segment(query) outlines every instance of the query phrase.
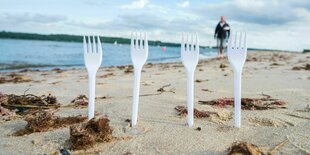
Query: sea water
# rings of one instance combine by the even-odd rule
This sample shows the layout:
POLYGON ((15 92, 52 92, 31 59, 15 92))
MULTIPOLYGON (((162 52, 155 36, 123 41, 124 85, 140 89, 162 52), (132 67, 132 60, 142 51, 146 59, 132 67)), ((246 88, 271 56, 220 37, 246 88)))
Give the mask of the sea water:
MULTIPOLYGON (((33 69, 33 68, 40 69, 48 69, 58 67, 84 67, 83 52, 83 43, 71 42, 42 41, 32 40, 0 39, 0 71, 8 71, 28 68, 33 69)), ((102 66, 113 66, 126 65, 131 64, 130 51, 130 45, 126 44, 112 44, 102 43, 103 58, 102 59, 102 66)), ((159 46, 149 46, 149 55, 147 63, 154 63, 177 62, 181 61, 180 58, 180 47, 168 47, 164 50, 159 46)), ((216 56, 216 49, 204 48, 200 48, 200 58, 202 59, 214 57, 216 56)))

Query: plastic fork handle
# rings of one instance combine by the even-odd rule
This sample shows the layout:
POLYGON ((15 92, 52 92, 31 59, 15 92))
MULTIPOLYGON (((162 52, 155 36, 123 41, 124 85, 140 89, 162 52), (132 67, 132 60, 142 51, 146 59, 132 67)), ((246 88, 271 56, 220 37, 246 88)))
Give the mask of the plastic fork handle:
POLYGON ((88 120, 92 119, 94 117, 95 105, 95 85, 96 73, 90 73, 88 74, 89 82, 89 88, 88 103, 89 101, 88 108, 88 120))
POLYGON ((241 75, 242 71, 236 71, 235 69, 234 74, 234 114, 235 126, 236 128, 240 128, 241 126, 241 75))
POLYGON ((140 84, 141 70, 143 70, 139 68, 135 68, 134 71, 134 79, 133 92, 133 96, 132 113, 132 119, 131 126, 135 126, 137 124, 138 112, 139 97, 140 89, 140 84))
POLYGON ((192 127, 194 123, 194 103, 193 105, 194 101, 194 72, 192 71, 187 71, 187 109, 188 113, 187 118, 187 123, 189 127, 192 127))

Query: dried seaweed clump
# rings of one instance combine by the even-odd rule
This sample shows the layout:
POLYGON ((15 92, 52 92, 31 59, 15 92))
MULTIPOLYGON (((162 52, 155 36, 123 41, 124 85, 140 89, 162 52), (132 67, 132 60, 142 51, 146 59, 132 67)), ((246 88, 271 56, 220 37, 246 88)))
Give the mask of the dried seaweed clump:
MULTIPOLYGON (((215 112, 203 111, 197 110, 195 107, 194 112, 194 117, 197 118, 206 118, 210 116, 211 114, 215 114, 215 112)), ((176 106, 175 109, 177 111, 177 115, 182 116, 186 116, 187 114, 187 107, 183 106, 176 106)))
POLYGON ((310 70, 310 64, 306 64, 303 66, 296 66, 291 69, 293 70, 310 70))
POLYGON ((68 126, 74 124, 80 123, 85 121, 88 118, 86 116, 64 117, 55 116, 54 117, 53 112, 49 111, 48 112, 44 111, 42 111, 35 114, 36 115, 31 115, 26 118, 27 124, 25 128, 18 131, 14 133, 14 135, 19 136, 20 136, 33 133, 36 132, 43 132, 48 131, 52 129, 55 129, 68 126))
POLYGON ((65 70, 63 70, 59 68, 55 68, 51 70, 54 71, 57 73, 61 73, 65 70))
POLYGON ((112 129, 109 125, 109 119, 105 117, 101 117, 98 119, 93 118, 86 123, 84 123, 79 125, 75 125, 70 127, 70 141, 72 142, 71 149, 76 150, 85 149, 90 147, 94 145, 95 143, 100 142, 108 142, 112 140, 112 129))
POLYGON ((236 143, 232 143, 234 144, 229 148, 228 153, 227 155, 265 155, 261 150, 260 148, 253 144, 252 144, 245 142, 234 142, 236 143))
POLYGON ((4 93, 0 92, 0 104, 6 100, 6 95, 4 93))
POLYGON ((6 98, 5 93, 4 95, 1 91, 0 94, 0 121, 7 121, 11 120, 15 115, 16 117, 15 111, 12 111, 8 109, 1 106, 1 103, 5 101, 5 96, 6 98))
POLYGON ((13 73, 9 74, 7 76, 1 77, 0 78, 0 84, 5 83, 19 83, 28 82, 32 81, 30 77, 24 75, 13 73))
POLYGON ((269 54, 271 53, 268 53, 264 54, 260 54, 259 56, 253 55, 249 55, 247 56, 247 60, 245 61, 252 62, 283 62, 287 60, 289 60, 293 57, 289 54, 287 53, 279 54, 281 53, 277 53, 269 54))
POLYGON ((124 70, 124 73, 132 73, 133 71, 133 65, 127 65, 125 66, 116 66, 118 69, 123 70, 124 70))
POLYGON ((8 121, 12 119, 16 116, 15 111, 12 111, 3 107, 0 105, 0 121, 8 121))
POLYGON ((86 95, 78 95, 76 98, 71 101, 71 103, 72 103, 76 106, 87 106, 88 104, 88 99, 86 95))
POLYGON ((57 108, 61 105, 58 102, 56 97, 50 94, 46 96, 47 95, 38 96, 31 94, 18 95, 12 94, 2 94, 2 96, 0 96, 0 105, 12 110, 18 110, 16 111, 20 114, 24 114, 23 113, 30 109, 44 109, 53 108, 57 108))
MULTIPOLYGON (((242 98, 241 101, 241 108, 244 110, 264 110, 282 108, 287 108, 282 106, 287 103, 284 103, 286 102, 280 100, 271 98, 272 97, 267 97, 263 98, 242 98)), ((199 101, 200 104, 203 104, 215 106, 224 108, 227 106, 234 106, 234 98, 222 98, 220 99, 216 99, 209 101, 199 101)))

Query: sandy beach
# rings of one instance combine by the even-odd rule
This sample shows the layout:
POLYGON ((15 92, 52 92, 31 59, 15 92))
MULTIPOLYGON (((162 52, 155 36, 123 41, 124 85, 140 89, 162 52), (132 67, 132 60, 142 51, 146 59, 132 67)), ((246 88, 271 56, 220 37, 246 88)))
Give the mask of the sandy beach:
MULTIPOLYGON (((310 79, 309 68, 304 67, 310 62, 310 53, 250 51, 244 67, 242 80, 242 98, 260 98, 268 96, 285 102, 284 108, 261 110, 242 110, 242 127, 238 129, 234 128, 233 107, 218 107, 210 105, 201 104, 202 101, 233 97, 233 73, 227 59, 214 59, 200 60, 195 73, 195 109, 216 113, 206 118, 195 118, 194 127, 190 128, 186 125, 186 117, 178 116, 175 106, 186 106, 186 76, 184 66, 180 63, 152 64, 146 64, 142 70, 138 123, 137 127, 131 127, 126 120, 131 118, 133 74, 132 70, 129 66, 100 68, 97 74, 96 89, 96 101, 95 110, 102 115, 106 115, 110 121, 115 139, 107 143, 97 143, 94 147, 84 150, 71 150, 71 154, 227 154, 227 150, 234 142, 243 141, 254 144, 266 152, 273 150, 273 154, 310 154, 310 113, 306 106, 310 104, 310 79)), ((78 108, 70 106, 72 100, 81 94, 88 95, 88 82, 86 69, 76 69, 56 70, 46 71, 35 71, 31 70, 15 73, 24 76, 28 81, 19 83, 7 82, 0 84, 0 93, 21 95, 26 92, 37 95, 54 95, 61 105, 55 115, 64 117, 68 116, 87 115, 87 108, 78 108)), ((68 148, 70 135, 69 126, 44 132, 38 132, 22 136, 12 136, 14 132, 24 128, 27 123, 22 117, 18 117, 8 121, 2 120, 0 124, 0 154, 58 154, 61 148, 68 148)), ((0 73, 0 77, 7 77, 10 73, 0 73)))

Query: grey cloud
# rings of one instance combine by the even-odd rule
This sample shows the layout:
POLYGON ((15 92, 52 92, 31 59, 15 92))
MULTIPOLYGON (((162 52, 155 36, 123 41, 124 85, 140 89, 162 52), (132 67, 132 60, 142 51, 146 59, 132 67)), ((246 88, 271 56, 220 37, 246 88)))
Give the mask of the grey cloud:
POLYGON ((225 3, 219 4, 215 4, 209 5, 207 4, 193 11, 194 12, 202 17, 206 17, 218 20, 221 15, 227 16, 229 19, 241 22, 251 23, 263 25, 276 25, 285 24, 291 22, 302 20, 302 17, 298 16, 295 12, 295 8, 303 8, 308 9, 310 2, 306 1, 294 3, 292 1, 286 3, 282 1, 280 1, 276 4, 269 1, 264 1, 264 6, 257 7, 255 6, 250 6, 249 8, 245 8, 240 6, 235 2, 231 1, 226 1, 225 3))
POLYGON ((23 23, 32 22, 46 24, 51 23, 55 23, 59 22, 64 21, 67 19, 65 16, 59 15, 41 14, 37 13, 38 14, 24 13, 2 13, 2 20, 6 22, 23 24, 23 23))
POLYGON ((130 15, 120 15, 116 20, 111 23, 112 25, 117 26, 123 27, 131 29, 144 29, 149 30, 156 29, 164 27, 167 21, 165 19, 155 15, 149 14, 134 14, 130 15))

